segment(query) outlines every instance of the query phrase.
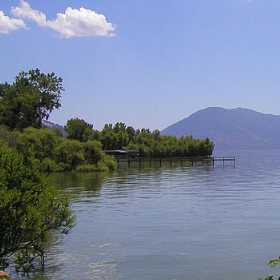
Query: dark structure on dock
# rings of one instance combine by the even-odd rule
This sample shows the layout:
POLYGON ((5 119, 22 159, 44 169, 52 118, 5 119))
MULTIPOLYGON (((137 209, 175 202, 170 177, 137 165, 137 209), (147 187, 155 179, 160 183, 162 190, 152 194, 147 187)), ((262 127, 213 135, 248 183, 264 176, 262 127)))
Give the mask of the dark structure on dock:
POLYGON ((139 157, 139 153, 138 150, 103 150, 103 152, 109 155, 113 156, 117 159, 136 159, 134 158, 139 157))

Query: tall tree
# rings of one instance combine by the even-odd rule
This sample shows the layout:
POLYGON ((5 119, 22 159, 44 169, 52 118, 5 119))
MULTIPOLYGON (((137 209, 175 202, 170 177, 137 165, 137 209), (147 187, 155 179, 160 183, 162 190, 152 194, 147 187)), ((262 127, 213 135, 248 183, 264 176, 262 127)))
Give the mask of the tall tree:
POLYGON ((61 93, 64 89, 62 85, 62 78, 56 76, 54 72, 46 74, 42 73, 38 68, 24 72, 20 72, 18 76, 15 77, 15 82, 11 85, 7 83, 0 84, 0 123, 5 125, 12 129, 22 129, 31 126, 37 128, 41 127, 43 119, 48 119, 52 111, 61 107, 60 98, 61 100, 61 93))

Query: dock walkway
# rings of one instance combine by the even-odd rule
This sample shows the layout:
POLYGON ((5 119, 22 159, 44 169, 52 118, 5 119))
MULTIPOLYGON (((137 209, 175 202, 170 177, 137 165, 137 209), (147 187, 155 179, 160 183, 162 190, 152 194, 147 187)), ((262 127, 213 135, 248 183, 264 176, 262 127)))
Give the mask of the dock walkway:
POLYGON ((224 166, 226 162, 230 162, 233 163, 234 168, 235 166, 235 157, 175 157, 161 158, 139 157, 131 157, 126 158, 116 158, 119 167, 123 167, 125 163, 130 168, 132 163, 138 163, 140 167, 143 164, 148 162, 148 163, 150 167, 154 164, 159 163, 160 167, 161 165, 168 163, 171 167, 173 163, 179 163, 182 165, 180 166, 190 165, 192 166, 196 164, 202 164, 202 165, 206 164, 210 164, 214 166, 216 162, 222 162, 223 166, 224 166))

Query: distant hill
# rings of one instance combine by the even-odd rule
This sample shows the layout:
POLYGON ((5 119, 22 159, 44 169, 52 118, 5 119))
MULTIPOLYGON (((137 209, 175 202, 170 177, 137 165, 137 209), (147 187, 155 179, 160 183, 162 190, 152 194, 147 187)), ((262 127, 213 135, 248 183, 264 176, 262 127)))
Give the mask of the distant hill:
POLYGON ((194 138, 203 139, 207 137, 215 143, 215 150, 236 149, 280 149, 280 115, 265 114, 257 112, 253 110, 241 108, 231 109, 226 109, 218 107, 210 107, 199 111, 180 121, 169 126, 160 132, 163 135, 172 135, 178 137, 182 136, 193 135, 194 138))
POLYGON ((56 129, 60 130, 62 135, 62 136, 66 136, 66 133, 63 126, 58 124, 56 124, 52 122, 46 120, 42 120, 42 124, 43 126, 53 130, 56 129))

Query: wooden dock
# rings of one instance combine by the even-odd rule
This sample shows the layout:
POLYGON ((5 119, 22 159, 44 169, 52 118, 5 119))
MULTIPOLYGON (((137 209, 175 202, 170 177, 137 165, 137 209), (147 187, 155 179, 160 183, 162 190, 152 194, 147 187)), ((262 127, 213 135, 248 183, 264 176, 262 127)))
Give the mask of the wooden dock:
POLYGON ((116 159, 118 163, 118 167, 125 167, 123 166, 131 167, 133 163, 134 167, 136 162, 139 166, 139 167, 143 166, 143 165, 148 163, 149 167, 154 166, 152 165, 159 164, 159 166, 162 166, 168 164, 170 167, 174 164, 178 164, 178 163, 182 166, 192 166, 200 164, 201 165, 210 165, 215 166, 216 161, 217 162, 221 162, 224 167, 227 162, 228 162, 232 163, 235 168, 235 157, 174 157, 160 158, 138 157, 133 158, 127 157, 129 158, 116 158, 116 159))
POLYGON ((213 163, 214 166, 215 162, 223 162, 223 166, 227 161, 233 162, 235 168, 235 157, 212 157, 213 163))

